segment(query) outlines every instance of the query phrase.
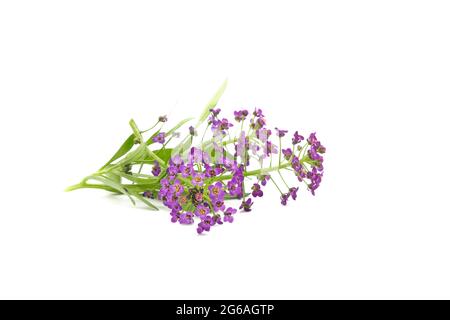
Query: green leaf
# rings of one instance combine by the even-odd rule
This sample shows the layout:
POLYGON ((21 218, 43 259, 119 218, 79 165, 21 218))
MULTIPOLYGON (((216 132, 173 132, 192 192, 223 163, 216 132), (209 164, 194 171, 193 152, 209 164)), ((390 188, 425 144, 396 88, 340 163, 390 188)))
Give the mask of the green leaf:
POLYGON ((224 92, 227 86, 227 81, 226 79, 209 102, 205 108, 200 116, 198 121, 195 127, 197 128, 207 119, 211 109, 215 108, 224 92))
POLYGON ((139 194, 134 194, 134 196, 148 206, 151 210, 155 211, 159 211, 159 209, 148 200, 146 198, 139 194))
POLYGON ((154 152, 160 158, 166 163, 170 160, 173 150, 174 149, 169 148, 167 149, 162 149, 154 152))
POLYGON ((115 174, 130 181, 141 184, 154 184, 158 183, 159 179, 158 177, 155 177, 142 174, 138 174, 134 173, 132 174, 128 174, 121 172, 115 172, 115 174))
POLYGON ((89 176, 86 178, 86 182, 88 180, 96 180, 103 183, 104 184, 119 191, 121 193, 129 197, 129 198, 134 205, 135 203, 135 202, 126 189, 120 184, 110 179, 103 176, 99 176, 95 175, 93 176, 89 176))
POLYGON ((181 127, 188 122, 194 119, 195 118, 189 118, 185 119, 181 121, 175 126, 166 133, 166 136, 168 136, 172 134, 181 127))
POLYGON ((187 136, 184 141, 182 141, 179 145, 174 148, 173 149, 171 154, 176 155, 181 155, 185 153, 186 151, 190 150, 193 140, 192 136, 187 136))
POLYGON ((131 150, 134 145, 135 138, 134 134, 133 134, 129 136, 118 150, 113 156, 100 170, 104 169, 106 167, 116 160, 120 158, 126 154, 127 152, 131 150))

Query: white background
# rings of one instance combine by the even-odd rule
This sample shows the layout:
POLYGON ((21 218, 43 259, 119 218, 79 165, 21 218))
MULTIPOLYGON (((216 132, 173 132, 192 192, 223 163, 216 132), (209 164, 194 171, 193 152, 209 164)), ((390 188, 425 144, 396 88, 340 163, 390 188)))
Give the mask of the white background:
POLYGON ((184 299, 233 298, 342 299, 450 298, 450 242, 448 112, 450 105, 450 6, 448 1, 188 1, 2 1, 0 5, 0 123, 1 142, 0 263, 0 298, 175 298, 184 299), (172 121, 197 115, 225 77, 230 83, 220 105, 227 112, 243 107, 263 107, 271 125, 308 133, 314 130, 327 149, 325 179, 315 198, 303 190, 298 201, 283 209, 274 190, 255 205, 253 212, 237 216, 234 224, 216 228, 206 236, 197 236, 194 228, 170 224, 168 211, 153 212, 93 189, 64 194, 64 188, 99 168, 130 132, 127 122, 133 116, 141 127, 150 126, 159 115, 167 113, 172 121))

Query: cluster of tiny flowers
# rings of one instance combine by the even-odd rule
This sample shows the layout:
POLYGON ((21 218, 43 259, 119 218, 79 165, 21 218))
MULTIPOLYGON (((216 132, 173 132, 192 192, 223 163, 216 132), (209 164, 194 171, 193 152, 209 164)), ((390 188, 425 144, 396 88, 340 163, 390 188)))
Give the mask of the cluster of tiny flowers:
MULTIPOLYGON (((277 170, 288 169, 294 172, 299 182, 304 182, 313 195, 321 183, 323 171, 323 156, 325 149, 317 139, 314 132, 306 139, 296 131, 292 137, 292 148, 282 149, 281 140, 287 136, 288 131, 276 128, 274 134, 266 125, 267 121, 261 109, 255 109, 252 114, 246 110, 239 110, 234 112, 235 125, 227 119, 220 117, 221 109, 212 109, 207 123, 214 136, 231 137, 230 132, 231 128, 238 127, 244 128, 244 123, 249 119, 249 126, 229 142, 228 146, 214 142, 214 148, 215 154, 220 154, 219 158, 215 157, 213 162, 211 153, 198 148, 192 147, 183 157, 176 155, 171 158, 163 171, 157 161, 152 168, 152 174, 160 179, 160 187, 157 196, 170 211, 171 222, 187 225, 197 224, 197 232, 201 234, 210 231, 213 226, 220 225, 233 222, 238 209, 226 205, 226 201, 232 199, 240 199, 239 211, 247 212, 251 211, 255 200, 264 196, 263 189, 269 181, 275 182, 271 176, 272 164, 267 170, 249 171, 250 161, 254 160, 258 166, 262 166, 263 161, 276 155, 284 159, 285 165, 277 170), (244 180, 252 177, 256 180, 249 184, 247 193, 244 180), (270 141, 272 136, 277 136, 274 142, 270 141), (228 147, 232 150, 230 154, 228 147)), ((299 187, 295 186, 290 187, 286 184, 288 192, 282 192, 281 188, 277 187, 281 194, 281 204, 286 205, 289 199, 296 200, 299 187)), ((152 138, 154 143, 165 144, 165 133, 160 133, 152 138)), ((196 128, 190 127, 189 133, 192 137, 197 136, 196 128)), ((148 198, 154 194, 144 193, 148 198)))
POLYGON ((210 231, 212 226, 226 222, 231 223, 234 219, 233 215, 238 212, 235 208, 225 206, 225 197, 227 196, 242 200, 243 194, 243 187, 244 173, 243 168, 235 161, 224 160, 222 164, 211 164, 208 155, 196 148, 192 148, 187 161, 183 161, 180 156, 176 156, 170 160, 165 177, 160 181, 161 187, 158 197, 170 209, 171 221, 175 223, 186 224, 194 224, 194 217, 198 217, 200 221, 196 229, 199 234, 210 231), (225 174, 231 174, 232 178, 226 183, 219 181, 214 182, 214 178, 225 174))

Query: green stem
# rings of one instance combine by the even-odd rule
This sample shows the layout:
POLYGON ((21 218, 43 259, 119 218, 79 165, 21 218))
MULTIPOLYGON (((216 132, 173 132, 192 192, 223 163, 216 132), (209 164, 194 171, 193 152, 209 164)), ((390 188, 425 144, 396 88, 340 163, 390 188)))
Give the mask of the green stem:
POLYGON ((279 165, 281 165, 282 151, 282 144, 281 137, 279 137, 279 165))
POLYGON ((69 187, 64 190, 67 192, 68 192, 80 189, 87 188, 96 189, 100 189, 116 193, 121 193, 116 190, 116 189, 109 187, 105 185, 93 184, 84 183, 80 183, 69 187))
POLYGON ((288 184, 286 182, 283 176, 284 175, 282 175, 280 170, 278 170, 278 174, 279 174, 283 182, 288 189, 290 188, 288 184))
POLYGON ((274 184, 280 193, 281 194, 283 195, 283 193, 275 181, 271 176, 270 178, 271 180, 274 184))
POLYGON ((150 128, 146 130, 142 131, 141 132, 141 133, 145 133, 155 128, 160 122, 159 120, 157 123, 156 121, 156 124, 150 128))

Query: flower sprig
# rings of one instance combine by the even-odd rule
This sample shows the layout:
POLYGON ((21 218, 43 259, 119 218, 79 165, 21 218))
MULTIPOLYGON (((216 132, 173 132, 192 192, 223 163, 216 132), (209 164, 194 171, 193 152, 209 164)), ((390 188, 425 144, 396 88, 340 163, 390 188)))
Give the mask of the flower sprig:
POLYGON ((232 120, 222 117, 222 111, 216 106, 226 87, 226 81, 221 87, 202 113, 196 125, 183 129, 192 118, 185 119, 169 130, 163 130, 168 118, 162 115, 150 129, 141 131, 133 119, 129 122, 133 132, 125 141, 111 159, 95 173, 86 177, 78 184, 67 188, 68 191, 84 188, 93 188, 126 195, 134 204, 136 200, 143 201, 151 210, 159 210, 154 201, 161 201, 170 211, 171 222, 190 225, 196 224, 198 234, 210 231, 213 226, 233 222, 238 211, 248 212, 252 210, 255 200, 264 196, 264 189, 268 183, 273 183, 280 194, 281 205, 287 205, 288 201, 297 199, 300 186, 288 184, 283 174, 288 173, 295 176, 296 180, 314 195, 322 180, 323 172, 323 155, 326 149, 317 138, 315 133, 311 133, 306 139, 296 130, 290 138, 287 130, 276 128, 273 132, 267 125, 267 120, 262 110, 257 108, 252 111, 244 109, 235 111, 232 120), (228 205, 229 200, 238 200, 240 204, 235 207, 228 205), (179 139, 183 131, 185 135, 184 139, 179 139), (203 134, 198 134, 204 125, 203 134))

